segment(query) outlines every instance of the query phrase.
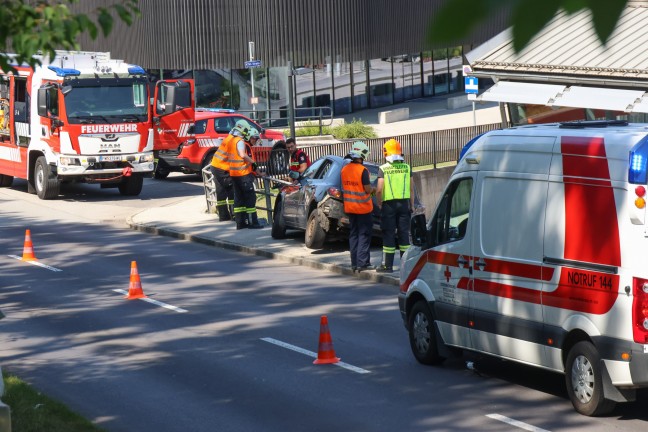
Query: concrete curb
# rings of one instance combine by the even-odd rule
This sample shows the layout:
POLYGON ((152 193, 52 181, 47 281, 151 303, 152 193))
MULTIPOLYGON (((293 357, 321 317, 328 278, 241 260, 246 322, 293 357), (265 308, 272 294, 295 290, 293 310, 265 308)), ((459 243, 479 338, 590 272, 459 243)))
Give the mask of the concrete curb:
POLYGON ((345 267, 340 265, 324 263, 314 260, 301 257, 293 257, 260 249, 198 235, 194 235, 167 228, 161 228, 150 225, 134 223, 131 217, 127 217, 127 223, 132 230, 169 237, 193 242, 229 250, 232 250, 266 258, 279 260, 299 265, 317 269, 330 271, 341 275, 352 276, 359 279, 369 280, 374 282, 399 286, 399 280, 397 276, 390 276, 377 273, 373 271, 354 273, 350 267, 345 267))

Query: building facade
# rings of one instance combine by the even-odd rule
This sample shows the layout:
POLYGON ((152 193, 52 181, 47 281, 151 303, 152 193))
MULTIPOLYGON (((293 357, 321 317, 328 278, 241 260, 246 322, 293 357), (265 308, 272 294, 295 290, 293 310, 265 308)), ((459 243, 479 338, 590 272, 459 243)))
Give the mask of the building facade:
MULTIPOLYGON (((130 27, 117 21, 110 37, 95 40, 81 39, 83 50, 109 51, 116 57, 147 68, 155 78, 193 78, 196 82, 196 106, 232 108, 244 111, 256 111, 257 118, 284 119, 291 82, 298 117, 341 115, 364 109, 385 106, 417 98, 463 91, 462 58, 464 51, 505 29, 505 16, 496 17, 450 48, 426 40, 426 33, 435 12, 443 2, 437 0, 139 0, 141 15, 130 27), (255 67, 246 67, 251 59, 261 63, 255 67), (327 107, 324 111, 315 107, 327 107)), ((86 0, 75 6, 81 12, 90 13, 98 6, 112 4, 115 0, 86 0)))

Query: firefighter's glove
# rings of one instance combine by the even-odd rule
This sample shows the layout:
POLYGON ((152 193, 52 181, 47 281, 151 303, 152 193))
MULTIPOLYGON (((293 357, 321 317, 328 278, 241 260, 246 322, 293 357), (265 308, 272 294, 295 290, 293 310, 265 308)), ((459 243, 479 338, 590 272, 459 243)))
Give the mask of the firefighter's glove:
POLYGON ((293 179, 299 179, 300 175, 301 174, 297 171, 290 171, 289 173, 289 177, 293 179))
POLYGON ((255 162, 254 161, 251 165, 253 171, 257 171, 258 167, 258 164, 255 162))

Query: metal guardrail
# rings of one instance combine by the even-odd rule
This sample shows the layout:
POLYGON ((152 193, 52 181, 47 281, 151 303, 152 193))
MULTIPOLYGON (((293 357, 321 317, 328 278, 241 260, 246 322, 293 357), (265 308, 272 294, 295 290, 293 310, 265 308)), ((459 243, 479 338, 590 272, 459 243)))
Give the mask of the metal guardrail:
MULTIPOLYGON (((461 150, 467 142, 476 136, 492 130, 502 129, 502 123, 491 124, 428 132, 404 135, 396 135, 392 137, 400 142, 404 153, 406 162, 413 168, 424 166, 429 166, 436 169, 439 165, 458 161, 461 150)), ((376 138, 372 139, 351 139, 338 143, 329 143, 306 145, 299 145, 299 148, 305 151, 313 162, 321 156, 333 154, 343 156, 347 154, 352 142, 361 141, 367 144, 370 149, 369 161, 377 163, 383 163, 383 145, 389 138, 376 138)), ((299 144, 299 136, 296 140, 299 144)))
MULTIPOLYGON (((429 132, 393 136, 401 143, 406 161, 412 168, 426 166, 436 169, 439 165, 457 162, 461 151, 467 142, 476 136, 492 130, 497 130, 503 128, 501 123, 490 124, 429 132)), ((288 175, 288 150, 254 147, 255 157, 266 176, 258 179, 255 183, 257 194, 266 196, 266 207, 256 207, 268 212, 268 220, 272 222, 273 214, 272 198, 276 196, 271 185, 276 184, 292 184, 283 180, 288 175)), ((362 141, 368 145, 371 151, 368 161, 379 163, 383 163, 383 144, 389 138, 377 138, 373 139, 352 139, 334 143, 326 143, 298 146, 309 155, 312 162, 325 155, 338 155, 343 156, 348 153, 351 142, 362 141)), ((208 166, 202 172, 208 213, 217 214, 214 178, 208 166)))

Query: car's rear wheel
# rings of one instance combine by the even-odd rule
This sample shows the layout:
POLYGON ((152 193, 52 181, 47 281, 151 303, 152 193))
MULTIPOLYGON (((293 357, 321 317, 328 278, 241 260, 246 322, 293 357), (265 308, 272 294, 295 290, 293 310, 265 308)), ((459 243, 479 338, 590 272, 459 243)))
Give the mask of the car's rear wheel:
POLYGON ((323 247, 326 237, 326 233, 321 226, 319 222, 319 211, 316 207, 310 214, 307 222, 305 236, 305 243, 306 247, 313 249, 320 249, 323 247))
POLYGON ((607 414, 613 410, 616 404, 612 401, 604 398, 602 374, 601 370, 603 363, 597 350, 590 342, 583 341, 574 345, 568 354, 565 373, 566 382, 568 394, 576 411, 587 416, 595 416, 607 414))
POLYGON ((283 217, 283 206, 281 198, 277 197, 274 208, 272 226, 271 230, 271 234, 272 238, 277 239, 284 239, 286 235, 286 230, 285 223, 283 217))
POLYGON ((434 324, 434 320, 428 306, 425 301, 420 300, 414 304, 409 317, 409 323, 408 327, 410 344, 413 354, 418 361, 423 364, 439 364, 445 359, 439 355, 434 324))

